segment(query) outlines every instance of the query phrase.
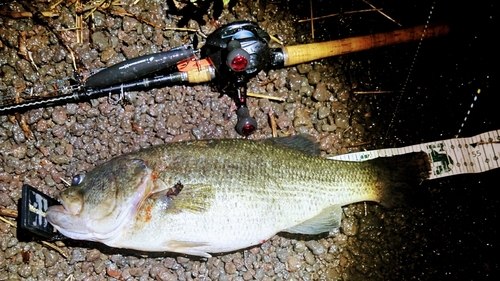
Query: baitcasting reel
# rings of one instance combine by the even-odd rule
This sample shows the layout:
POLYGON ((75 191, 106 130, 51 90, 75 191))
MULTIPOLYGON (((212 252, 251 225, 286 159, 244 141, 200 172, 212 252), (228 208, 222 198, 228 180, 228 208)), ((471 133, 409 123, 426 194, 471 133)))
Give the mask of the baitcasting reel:
POLYGON ((270 57, 270 51, 268 47, 268 43, 270 39, 269 35, 256 24, 252 22, 237 22, 221 27, 207 37, 206 42, 202 49, 202 57, 206 57, 216 69, 218 79, 221 90, 232 95, 235 99, 238 108, 237 111, 238 121, 236 128, 238 133, 245 136, 249 135, 256 129, 257 125, 255 119, 249 116, 249 111, 246 105, 246 98, 247 84, 250 77, 254 76, 260 71, 267 68, 270 57))

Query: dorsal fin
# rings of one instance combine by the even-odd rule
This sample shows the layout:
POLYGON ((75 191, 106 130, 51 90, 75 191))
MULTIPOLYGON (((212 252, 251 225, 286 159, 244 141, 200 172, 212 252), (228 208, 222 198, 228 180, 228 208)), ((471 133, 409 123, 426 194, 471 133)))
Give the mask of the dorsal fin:
POLYGON ((297 150, 303 153, 313 156, 320 156, 320 149, 319 145, 312 136, 305 134, 299 134, 294 136, 277 138, 271 138, 261 141, 265 143, 286 147, 297 150))

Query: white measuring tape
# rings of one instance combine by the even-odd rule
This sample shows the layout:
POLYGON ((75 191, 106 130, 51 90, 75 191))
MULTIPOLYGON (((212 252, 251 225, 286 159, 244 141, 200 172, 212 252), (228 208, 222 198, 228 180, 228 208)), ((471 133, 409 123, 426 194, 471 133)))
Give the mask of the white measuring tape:
POLYGON ((460 174, 475 173, 483 172, 500 167, 500 130, 494 130, 471 137, 467 138, 457 138, 420 144, 416 145, 399 148, 393 148, 353 153, 327 157, 329 159, 348 161, 363 161, 380 157, 387 157, 409 153, 423 151, 427 153, 431 160, 432 174, 428 179, 433 179, 460 174))

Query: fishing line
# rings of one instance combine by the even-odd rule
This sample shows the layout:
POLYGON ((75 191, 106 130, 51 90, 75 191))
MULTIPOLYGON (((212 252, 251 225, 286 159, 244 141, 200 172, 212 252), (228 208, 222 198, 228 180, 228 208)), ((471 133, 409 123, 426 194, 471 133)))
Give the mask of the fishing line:
POLYGON ((435 2, 434 1, 431 6, 427 20, 423 29, 421 38, 416 49, 415 54, 412 61, 408 71, 408 74, 402 86, 392 117, 383 140, 382 145, 387 140, 389 133, 393 127, 395 118, 398 113, 402 98, 404 95, 412 73, 414 67, 423 41, 427 32, 431 17, 433 13, 435 2))
POLYGON ((470 115, 471 111, 474 106, 474 104, 477 100, 478 96, 481 92, 481 89, 478 89, 475 95, 474 95, 472 103, 471 102, 470 107, 466 114, 462 123, 456 135, 455 134, 455 138, 458 138, 461 133, 462 130, 467 120, 470 115))

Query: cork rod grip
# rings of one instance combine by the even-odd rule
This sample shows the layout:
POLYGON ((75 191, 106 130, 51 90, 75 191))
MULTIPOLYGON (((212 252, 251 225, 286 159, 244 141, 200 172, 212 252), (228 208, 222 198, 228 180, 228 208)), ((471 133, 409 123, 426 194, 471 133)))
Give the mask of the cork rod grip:
POLYGON ((289 66, 312 61, 329 57, 390 45, 420 40, 423 36, 424 39, 432 38, 448 34, 449 30, 449 25, 430 25, 426 31, 423 25, 421 26, 384 33, 349 38, 319 43, 313 43, 293 46, 283 47, 282 49, 285 56, 285 66, 289 66))

